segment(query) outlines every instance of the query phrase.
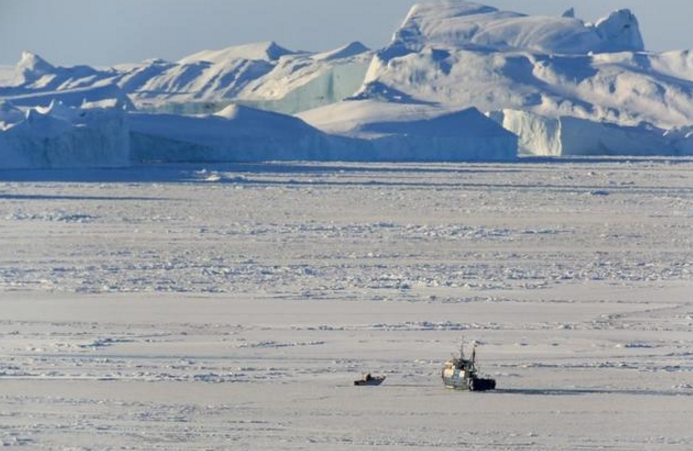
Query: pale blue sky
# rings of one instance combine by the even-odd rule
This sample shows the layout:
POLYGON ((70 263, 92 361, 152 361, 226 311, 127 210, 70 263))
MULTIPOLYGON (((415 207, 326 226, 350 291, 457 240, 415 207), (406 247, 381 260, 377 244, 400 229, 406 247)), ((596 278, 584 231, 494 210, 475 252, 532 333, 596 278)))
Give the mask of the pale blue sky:
MULTIPOLYGON (((271 40, 293 49, 326 50, 357 39, 374 48, 387 43, 415 0, 0 0, 0 64, 14 64, 23 50, 30 50, 57 64, 68 65, 82 63, 100 65, 139 61, 153 56, 174 60, 203 49, 212 49, 249 42, 271 40)), ((521 12, 557 15, 571 6, 576 6, 578 15, 587 20, 593 20, 616 8, 631 7, 640 19, 647 46, 652 50, 663 50, 693 48, 693 30, 689 27, 693 14, 693 1, 686 0, 489 0, 484 3, 521 12)))

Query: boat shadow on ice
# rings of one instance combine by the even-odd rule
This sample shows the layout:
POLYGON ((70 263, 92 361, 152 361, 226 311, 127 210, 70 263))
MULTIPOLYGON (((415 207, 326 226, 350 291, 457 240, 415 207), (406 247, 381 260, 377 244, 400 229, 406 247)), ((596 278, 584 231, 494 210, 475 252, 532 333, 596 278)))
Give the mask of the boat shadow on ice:
POLYGON ((647 396, 668 397, 693 397, 693 391, 665 390, 624 389, 611 389, 589 388, 581 389, 577 388, 573 389, 534 389, 530 388, 516 389, 497 389, 494 393, 509 395, 534 396, 576 396, 599 395, 647 396))

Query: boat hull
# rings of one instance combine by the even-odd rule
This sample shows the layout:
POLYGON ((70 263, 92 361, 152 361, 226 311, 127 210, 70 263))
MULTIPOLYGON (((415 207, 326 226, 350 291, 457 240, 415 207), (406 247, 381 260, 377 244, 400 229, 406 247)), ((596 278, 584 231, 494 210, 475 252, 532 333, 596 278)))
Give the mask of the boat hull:
POLYGON ((369 380, 360 380, 354 381, 354 385, 357 386, 379 386, 385 381, 386 377, 376 377, 369 380))

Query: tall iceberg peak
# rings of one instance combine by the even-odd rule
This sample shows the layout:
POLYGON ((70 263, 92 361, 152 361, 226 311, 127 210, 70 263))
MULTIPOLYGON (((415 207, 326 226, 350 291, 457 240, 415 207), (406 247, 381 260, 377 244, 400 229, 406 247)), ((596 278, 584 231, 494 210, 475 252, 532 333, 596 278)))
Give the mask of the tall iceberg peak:
POLYGON ((637 20, 629 10, 618 11, 594 25, 585 23, 568 14, 563 17, 529 16, 514 12, 501 11, 495 8, 461 0, 440 0, 414 6, 402 26, 395 34, 391 47, 385 54, 398 56, 409 51, 417 52, 427 46, 442 48, 460 48, 504 51, 517 49, 548 54, 563 54, 584 55, 590 53, 609 53, 625 51, 642 51, 644 47, 637 20))
POLYGON ((54 66, 49 63, 45 60, 39 56, 31 52, 24 51, 18 64, 17 65, 18 68, 25 70, 46 72, 54 69, 54 66))
POLYGON ((563 13, 561 17, 566 18, 576 18, 576 14, 575 9, 574 7, 571 7, 563 13))
POLYGON ((45 75, 55 71, 55 67, 39 56, 33 53, 26 51, 24 51, 20 60, 15 68, 15 83, 20 84, 36 80, 45 75))

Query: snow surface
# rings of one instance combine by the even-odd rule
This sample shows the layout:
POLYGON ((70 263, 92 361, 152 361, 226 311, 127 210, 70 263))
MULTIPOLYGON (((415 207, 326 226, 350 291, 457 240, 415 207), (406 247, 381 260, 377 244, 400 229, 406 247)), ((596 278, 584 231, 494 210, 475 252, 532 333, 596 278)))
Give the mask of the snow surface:
POLYGON ((445 165, 340 164, 194 165, 75 171, 0 171, 0 413, 0 442, 9 449, 260 450, 458 450, 691 449, 693 285, 693 161, 682 159, 629 160, 576 159, 528 161, 523 164, 445 165), (443 389, 439 372, 462 338, 476 343, 483 372, 498 379, 499 391, 485 394, 457 393, 443 389), (366 371, 389 376, 381 388, 360 390, 350 384, 366 371))
POLYGON ((336 102, 355 93, 363 82, 372 54, 366 47, 359 43, 352 43, 333 51, 320 54, 287 51, 273 43, 261 43, 242 46, 231 47, 217 51, 205 51, 172 63, 159 60, 151 60, 124 72, 118 81, 125 91, 131 95, 137 105, 150 111, 193 114, 214 112, 234 102, 290 114, 336 102))

